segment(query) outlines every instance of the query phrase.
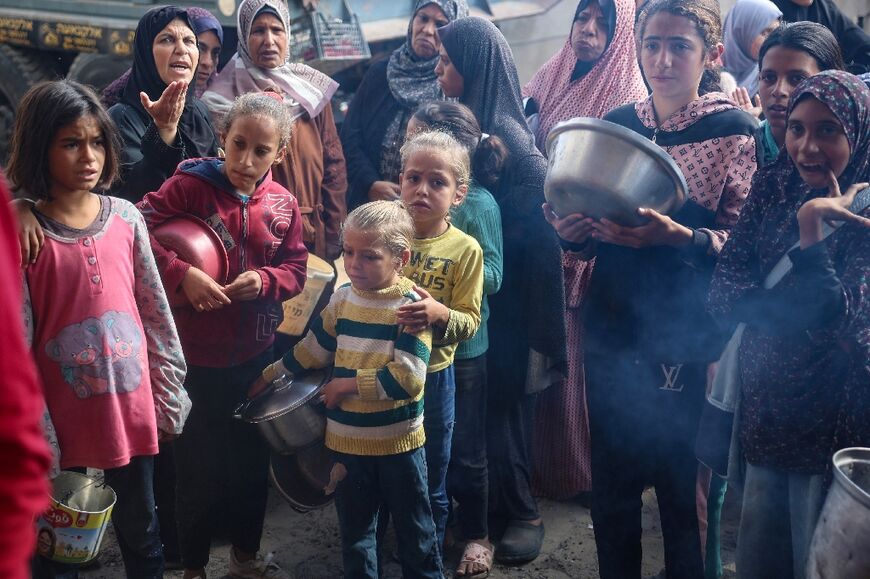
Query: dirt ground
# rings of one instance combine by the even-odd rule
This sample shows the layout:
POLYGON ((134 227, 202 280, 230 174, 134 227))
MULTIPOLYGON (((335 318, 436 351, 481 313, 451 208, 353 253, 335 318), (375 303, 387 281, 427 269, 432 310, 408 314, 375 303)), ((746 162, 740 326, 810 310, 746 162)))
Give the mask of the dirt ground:
MULTIPOLYGON (((303 514, 293 511, 275 491, 270 493, 266 524, 262 545, 264 551, 274 551, 277 562, 295 579, 336 579, 341 577, 341 566, 338 529, 334 508, 330 506, 323 510, 303 514)), ((490 577, 496 579, 593 579, 598 576, 592 523, 588 509, 575 502, 540 500, 539 504, 546 528, 546 536, 542 553, 536 561, 520 567, 507 567, 496 564, 490 577)), ((650 490, 644 494, 643 526, 644 578, 649 579, 663 577, 664 562, 659 518, 654 492, 650 490)), ((123 564, 111 531, 106 537, 101 553, 99 565, 84 571, 81 577, 89 579, 113 579, 123 577, 123 564)), ((734 577, 734 554, 738 508, 733 499, 727 500, 723 517, 722 545, 726 579, 734 577)), ((216 540, 207 572, 211 579, 227 577, 229 545, 216 540)), ((449 553, 445 570, 450 578, 460 554, 458 548, 449 553)), ((400 566, 391 560, 387 565, 386 579, 401 578, 400 566)), ((181 571, 169 571, 165 576, 172 579, 181 579, 181 571)))

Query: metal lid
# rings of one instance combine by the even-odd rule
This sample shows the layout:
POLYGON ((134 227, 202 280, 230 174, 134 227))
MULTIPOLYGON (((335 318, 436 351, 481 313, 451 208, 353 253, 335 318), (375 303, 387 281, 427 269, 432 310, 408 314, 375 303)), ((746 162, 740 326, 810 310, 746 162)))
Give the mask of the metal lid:
POLYGON ((251 423, 257 423, 274 419, 284 415, 302 406, 319 394, 322 387, 326 382, 329 376, 329 372, 323 369, 310 371, 295 376, 290 380, 285 375, 275 380, 267 390, 244 404, 240 408, 237 413, 241 419, 251 423))

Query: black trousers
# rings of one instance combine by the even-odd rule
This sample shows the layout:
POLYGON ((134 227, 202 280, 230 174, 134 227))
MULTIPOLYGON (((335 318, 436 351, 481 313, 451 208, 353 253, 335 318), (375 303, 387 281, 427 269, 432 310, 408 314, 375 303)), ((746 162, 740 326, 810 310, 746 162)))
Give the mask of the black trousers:
POLYGON ((188 367, 186 386, 193 405, 182 435, 173 443, 177 476, 176 511, 180 551, 183 565, 188 569, 204 568, 208 561, 213 529, 218 525, 218 516, 229 530, 232 545, 240 551, 251 553, 259 551, 265 515, 268 484, 269 448, 254 425, 233 418, 234 409, 246 398, 247 388, 273 359, 271 348, 249 361, 229 368, 188 367))
POLYGON ((697 579, 704 575, 696 503, 696 480, 698 464, 694 452, 694 444, 706 387, 706 364, 665 365, 622 358, 587 355, 586 364, 592 459, 592 513, 601 579, 639 579, 641 575, 641 522, 642 496, 645 486, 655 486, 661 519, 668 579, 697 579))

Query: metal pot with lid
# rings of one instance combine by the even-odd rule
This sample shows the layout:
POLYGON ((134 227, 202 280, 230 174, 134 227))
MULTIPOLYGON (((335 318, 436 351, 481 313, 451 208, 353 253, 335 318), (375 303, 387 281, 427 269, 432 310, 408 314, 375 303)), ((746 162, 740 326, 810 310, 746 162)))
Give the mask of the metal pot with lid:
POLYGON ((235 412, 236 418, 255 424, 270 446, 279 454, 291 454, 322 441, 324 437, 326 424, 325 408, 320 399, 320 392, 331 374, 326 370, 313 370, 292 376, 282 375, 272 382, 265 391, 243 403, 235 412))

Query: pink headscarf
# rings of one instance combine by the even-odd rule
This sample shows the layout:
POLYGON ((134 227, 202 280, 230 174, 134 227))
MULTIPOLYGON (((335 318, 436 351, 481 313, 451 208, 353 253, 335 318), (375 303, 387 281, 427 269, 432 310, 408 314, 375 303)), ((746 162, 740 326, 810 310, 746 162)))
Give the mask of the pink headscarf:
POLYGON ((523 89, 523 95, 533 97, 539 106, 540 124, 536 135, 536 143, 541 151, 545 153, 546 136, 556 123, 577 117, 590 117, 601 118, 616 107, 646 98, 647 92, 637 60, 635 40, 633 35, 635 4, 634 0, 610 0, 616 7, 615 31, 603 55, 583 77, 572 82, 571 77, 577 63, 570 37, 564 46, 540 69, 523 89))

